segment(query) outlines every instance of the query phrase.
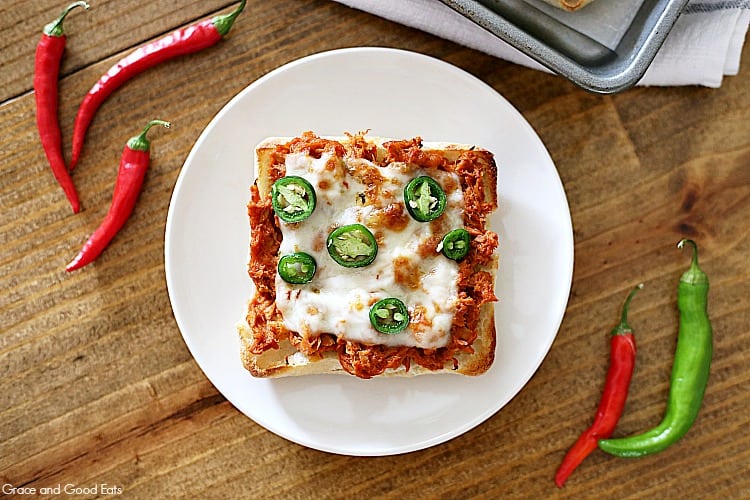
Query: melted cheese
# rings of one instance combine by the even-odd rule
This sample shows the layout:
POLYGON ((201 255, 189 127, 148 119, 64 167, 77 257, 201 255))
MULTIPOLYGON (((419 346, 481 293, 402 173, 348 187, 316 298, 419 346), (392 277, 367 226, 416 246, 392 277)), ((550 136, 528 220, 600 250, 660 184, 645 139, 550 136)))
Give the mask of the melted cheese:
POLYGON ((323 333, 331 333, 348 340, 371 344, 436 348, 448 345, 456 306, 458 263, 444 257, 437 249, 441 237, 452 229, 463 226, 463 195, 457 175, 447 172, 423 169, 401 163, 380 167, 366 160, 350 158, 341 159, 329 154, 316 159, 300 152, 286 155, 286 174, 306 178, 316 190, 317 204, 314 213, 303 222, 295 224, 280 223, 283 237, 279 255, 302 251, 313 256, 317 264, 317 273, 309 284, 293 286, 276 276, 276 303, 287 328, 311 339, 323 333), (331 258, 326 248, 326 238, 335 227, 355 223, 364 224, 378 240, 378 255, 372 264, 359 268, 343 268, 331 258), (403 192, 406 183, 420 175, 429 175, 440 183, 447 195, 446 209, 440 217, 429 223, 418 222, 409 216, 404 205, 403 192), (379 333, 370 325, 369 310, 371 305, 386 297, 399 297, 408 307, 411 322, 404 331, 394 335, 379 333))

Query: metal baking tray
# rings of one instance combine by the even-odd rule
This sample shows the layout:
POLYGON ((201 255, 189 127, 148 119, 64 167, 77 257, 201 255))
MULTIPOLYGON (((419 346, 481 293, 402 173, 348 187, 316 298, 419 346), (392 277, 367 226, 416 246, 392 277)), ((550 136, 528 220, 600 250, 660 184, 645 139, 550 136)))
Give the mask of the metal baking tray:
POLYGON ((580 87, 596 93, 609 94, 624 90, 636 84, 646 71, 688 0, 597 0, 574 13, 558 9, 539 0, 440 0, 445 4, 556 73, 566 77, 580 87))

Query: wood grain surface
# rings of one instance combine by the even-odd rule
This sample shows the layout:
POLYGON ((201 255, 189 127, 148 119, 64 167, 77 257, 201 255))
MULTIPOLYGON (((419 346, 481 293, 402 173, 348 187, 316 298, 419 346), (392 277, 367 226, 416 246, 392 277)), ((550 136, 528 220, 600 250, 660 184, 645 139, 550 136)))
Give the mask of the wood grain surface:
MULTIPOLYGON (((597 497, 740 498, 750 496, 750 130, 750 44, 746 44, 740 75, 725 79, 721 88, 637 88, 612 96, 591 95, 559 77, 515 66, 429 35, 324 0, 251 1, 226 40, 208 50, 163 64, 127 84, 102 106, 88 134, 85 152, 73 175, 84 209, 75 216, 52 176, 37 138, 32 80, 34 51, 43 25, 58 15, 66 3, 22 0, 0 6, 0 126, 0 479, 6 495, 8 488, 100 487, 97 496, 80 491, 84 497, 189 498, 499 498, 597 497), (338 456, 307 449, 268 432, 238 411, 209 383, 187 350, 172 314, 165 282, 163 238, 169 199, 181 167, 198 135, 222 106, 246 85, 277 67, 305 55, 335 48, 371 45, 404 48, 440 58, 478 76, 507 98, 529 121, 548 148, 564 184, 574 224, 575 268, 568 309, 554 344, 535 376, 505 408, 475 429, 444 444, 406 455, 372 458, 338 456), (616 434, 627 435, 655 425, 664 411, 677 329, 675 285, 690 258, 674 246, 685 235, 699 241, 702 266, 711 278, 710 312, 715 332, 715 354, 705 401, 696 424, 682 441, 658 455, 630 461, 594 452, 560 491, 551 479, 566 450, 592 419, 608 363, 608 336, 627 290, 642 280, 646 285, 630 309, 640 348, 631 393, 616 434), (134 214, 106 252, 84 271, 68 274, 63 269, 107 211, 123 142, 155 116, 175 122, 173 130, 152 131, 153 160, 134 214)), ((229 10, 234 4, 225 1, 151 2, 94 0, 91 10, 73 12, 66 21, 68 45, 60 79, 60 121, 68 145, 79 100, 110 65, 137 46, 196 20, 229 10)))

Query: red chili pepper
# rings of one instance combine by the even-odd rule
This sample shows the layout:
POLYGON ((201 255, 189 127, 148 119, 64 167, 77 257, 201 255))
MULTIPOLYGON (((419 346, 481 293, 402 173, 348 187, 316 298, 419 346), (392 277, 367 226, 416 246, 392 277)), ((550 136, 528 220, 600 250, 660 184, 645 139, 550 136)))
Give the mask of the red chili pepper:
POLYGON ((169 129, 171 123, 160 120, 152 120, 140 134, 129 139, 122 154, 110 209, 98 229, 92 234, 76 257, 66 267, 66 271, 73 271, 87 265, 99 256, 123 226, 133 211, 143 183, 144 177, 150 161, 150 143, 145 135, 153 125, 161 125, 169 129))
POLYGON ((41 142, 53 174, 65 193, 72 207, 74 214, 80 211, 80 202, 71 177, 65 163, 62 151, 61 133, 58 118, 58 81, 60 65, 66 42, 66 37, 63 30, 63 21, 69 12, 76 7, 90 8, 86 2, 80 1, 69 5, 55 21, 46 25, 36 49, 34 77, 33 82, 35 93, 37 125, 41 142))
POLYGON ((183 55, 196 52, 214 45, 228 34, 236 18, 245 7, 246 0, 242 0, 237 8, 229 14, 217 16, 187 27, 179 29, 162 38, 137 49, 116 63, 97 81, 84 98, 80 106, 75 120, 72 144, 71 170, 75 167, 82 151, 87 130, 100 106, 112 93, 138 74, 167 60, 183 55))
POLYGON ((630 292, 623 306, 620 323, 612 330, 610 342, 610 363, 603 392, 594 421, 590 427, 583 432, 565 456, 555 476, 555 482, 558 487, 562 487, 567 479, 582 461, 596 448, 599 439, 606 438, 611 436, 624 408, 635 363, 636 353, 636 345, 632 330, 627 322, 627 313, 632 296, 644 285, 640 284, 630 292))

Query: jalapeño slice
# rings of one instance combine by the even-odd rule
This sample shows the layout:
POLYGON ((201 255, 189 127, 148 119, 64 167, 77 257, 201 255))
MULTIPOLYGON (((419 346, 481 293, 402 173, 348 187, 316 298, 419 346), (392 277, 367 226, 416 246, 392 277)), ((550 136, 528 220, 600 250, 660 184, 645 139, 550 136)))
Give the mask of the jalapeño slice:
POLYGON ((389 334, 395 334, 404 330, 408 325, 410 321, 408 311, 404 303, 400 300, 393 297, 389 297, 376 302, 371 308, 369 312, 370 321, 373 327, 379 332, 389 334))
POLYGON ((378 252, 378 247, 374 236, 366 227, 360 224, 353 224, 340 227, 331 232, 327 239, 327 249, 332 259, 342 266, 350 268, 361 267, 366 266, 373 262, 378 252))
POLYGON ((278 272, 281 278, 285 281, 292 284, 304 284, 311 281, 317 269, 316 262, 312 256, 303 252, 299 252, 291 254, 285 255, 280 258, 278 264, 278 272))
POLYGON ((446 203, 446 194, 439 184, 432 178, 428 176, 421 176, 411 180, 406 186, 404 190, 404 197, 407 210, 414 219, 420 222, 428 222, 435 219, 441 215, 445 209, 446 203))
POLYGON ((464 228, 458 228, 460 229, 455 229, 446 234, 440 244, 441 251, 445 257, 457 261, 465 257, 468 253, 470 246, 470 235, 464 228))
POLYGON ((309 217, 315 209, 316 203, 316 197, 314 189, 310 183, 302 177, 294 176, 287 176, 279 179, 272 185, 271 193, 272 195, 272 205, 275 212, 281 220, 291 223, 299 222, 309 217))

